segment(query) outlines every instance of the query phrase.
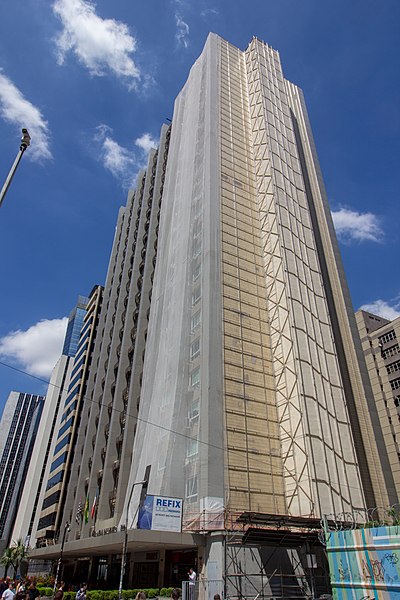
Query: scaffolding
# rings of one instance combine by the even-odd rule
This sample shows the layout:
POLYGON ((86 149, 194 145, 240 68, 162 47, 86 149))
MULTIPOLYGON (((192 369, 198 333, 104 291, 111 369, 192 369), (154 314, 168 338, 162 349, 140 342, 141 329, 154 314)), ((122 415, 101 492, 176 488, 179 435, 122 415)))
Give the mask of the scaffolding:
MULTIPOLYGON (((270 514, 250 513, 236 513, 225 511, 222 519, 220 513, 212 515, 208 512, 186 521, 192 531, 198 526, 197 533, 215 532, 219 530, 223 536, 224 558, 223 579, 218 591, 222 597, 231 600, 261 600, 329 598, 331 591, 327 558, 324 546, 321 540, 321 521, 317 519, 270 514)), ((196 599, 201 600, 213 600, 209 590, 219 586, 208 585, 208 581, 199 580, 196 590, 196 599)))

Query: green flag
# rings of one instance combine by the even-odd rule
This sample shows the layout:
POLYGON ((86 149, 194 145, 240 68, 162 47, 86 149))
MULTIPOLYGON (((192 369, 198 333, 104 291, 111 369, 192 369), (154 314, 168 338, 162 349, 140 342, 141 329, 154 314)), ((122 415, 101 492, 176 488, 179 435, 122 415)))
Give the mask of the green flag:
POLYGON ((89 513, 89 496, 87 496, 86 499, 84 514, 84 519, 85 523, 88 523, 89 513))

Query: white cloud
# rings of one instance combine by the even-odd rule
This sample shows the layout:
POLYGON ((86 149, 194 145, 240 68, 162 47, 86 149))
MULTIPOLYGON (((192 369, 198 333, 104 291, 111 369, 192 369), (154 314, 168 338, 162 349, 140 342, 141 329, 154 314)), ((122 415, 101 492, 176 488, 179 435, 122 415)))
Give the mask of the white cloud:
POLYGON ((387 319, 392 320, 400 316, 400 303, 399 299, 396 300, 391 304, 383 300, 379 299, 371 303, 362 305, 360 309, 377 315, 387 319))
POLYGON ((206 8, 200 13, 203 18, 205 18, 209 16, 210 15, 218 15, 219 13, 219 11, 217 9, 213 8, 206 8))
POLYGON ((153 148, 157 148, 159 143, 159 141, 154 138, 148 133, 144 133, 141 137, 136 139, 135 141, 135 145, 141 148, 146 154, 147 155, 150 151, 153 148))
POLYGON ((361 213, 344 208, 337 211, 332 211, 332 215, 337 235, 341 240, 346 242, 357 241, 371 241, 378 242, 382 241, 384 235, 379 223, 378 217, 371 213, 361 213))
POLYGON ((177 30, 175 36, 176 42, 177 40, 178 45, 183 45, 186 49, 189 44, 189 26, 182 18, 177 12, 175 15, 175 19, 177 30))
POLYGON ((104 167, 111 172, 114 177, 121 182, 122 187, 125 189, 133 186, 139 171, 147 166, 147 157, 151 148, 158 147, 158 140, 152 137, 150 133, 145 133, 140 137, 135 140, 135 145, 141 150, 139 151, 134 148, 131 150, 122 146, 112 137, 113 133, 112 129, 106 125, 102 124, 96 128, 95 141, 101 145, 100 156, 104 167))
POLYGON ((42 320, 23 331, 19 330, 11 332, 0 340, 0 355, 2 358, 11 359, 19 365, 30 374, 41 377, 49 377, 57 361, 61 355, 65 336, 68 319, 66 318, 47 320, 42 320))
POLYGON ((96 129, 95 141, 101 144, 100 156, 104 167, 111 172, 114 177, 119 180, 124 188, 129 187, 134 181, 138 171, 138 167, 136 157, 134 153, 126 148, 118 144, 112 137, 112 129, 105 125, 99 125, 96 129))
POLYGON ((140 77, 140 73, 131 56, 136 51, 136 40, 130 33, 127 25, 112 19, 103 19, 95 13, 95 4, 90 0, 54 0, 53 11, 61 19, 63 30, 56 39, 59 64, 63 64, 66 55, 69 51, 73 51, 83 65, 89 70, 92 75, 103 76, 107 71, 111 71, 119 78, 123 79, 130 89, 135 88, 140 77))
POLYGON ((27 151, 27 155, 34 160, 51 159, 52 155, 49 148, 49 134, 48 125, 39 109, 26 99, 21 92, 8 77, 7 77, 0 71, 0 115, 6 121, 21 128, 25 126, 28 130, 32 139, 31 145, 27 151))

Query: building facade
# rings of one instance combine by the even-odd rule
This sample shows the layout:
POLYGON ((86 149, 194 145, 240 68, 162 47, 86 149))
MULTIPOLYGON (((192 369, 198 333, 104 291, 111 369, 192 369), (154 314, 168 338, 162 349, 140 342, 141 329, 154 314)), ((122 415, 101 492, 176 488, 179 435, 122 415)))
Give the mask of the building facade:
POLYGON ((11 392, 5 405, 0 425, 1 434, 0 451, 0 553, 4 550, 11 541, 15 541, 21 537, 15 538, 11 535, 17 509, 30 464, 32 451, 42 414, 45 397, 36 395, 17 392, 11 392))
POLYGON ((387 482, 387 486, 390 491, 390 503, 395 504, 399 502, 400 494, 400 341, 400 316, 392 321, 362 310, 358 310, 356 314, 356 318, 376 407, 375 412, 380 424, 383 435, 379 440, 384 456, 386 451, 389 463, 384 473, 391 477, 387 482))
POLYGON ((283 77, 278 52, 254 37, 245 53, 212 33, 176 101, 171 129, 163 128, 158 152, 151 152, 147 172, 142 174, 119 217, 105 289, 102 311, 87 392, 92 401, 84 407, 75 453, 64 516, 72 524, 64 553, 88 557, 87 571, 94 579, 107 572, 108 581, 115 581, 121 567, 120 544, 127 521, 129 526, 127 583, 146 586, 146 550, 153 549, 153 583, 176 585, 186 576, 184 567, 194 563, 204 580, 225 581, 224 596, 234 596, 239 562, 253 582, 240 584, 242 594, 249 595, 251 586, 275 586, 268 569, 293 579, 293 588, 314 589, 308 578, 306 553, 317 543, 315 531, 322 515, 353 513, 368 507, 387 505, 389 500, 370 413, 373 400, 367 387, 368 377, 302 92, 283 77), (182 537, 160 538, 134 528, 144 476, 148 477, 147 494, 182 498, 184 508, 182 537), (92 506, 91 514, 76 520, 83 502, 92 506))
POLYGON ((61 418, 57 434, 53 440, 49 476, 45 484, 43 501, 40 516, 35 534, 37 545, 46 545, 48 538, 53 539, 62 525, 61 521, 63 513, 65 500, 70 481, 71 466, 75 453, 75 449, 82 409, 86 398, 86 387, 88 374, 92 359, 92 354, 96 336, 102 297, 102 286, 95 286, 88 299, 85 299, 85 308, 79 309, 83 312, 83 316, 78 323, 76 318, 78 307, 74 312, 73 322, 77 325, 67 329, 66 341, 70 347, 75 337, 79 340, 74 345, 74 360, 68 384, 64 405, 61 410, 61 418), (78 331, 77 336, 73 335, 74 330, 78 331))
POLYGON ((81 330, 88 298, 79 295, 76 307, 72 310, 69 318, 63 347, 63 351, 52 372, 43 408, 43 415, 35 436, 34 444, 31 450, 31 462, 22 491, 13 527, 12 539, 27 539, 32 547, 36 546, 38 525, 43 504, 52 461, 51 460, 56 442, 56 434, 59 429, 62 412, 66 397, 77 348, 77 339, 81 330))

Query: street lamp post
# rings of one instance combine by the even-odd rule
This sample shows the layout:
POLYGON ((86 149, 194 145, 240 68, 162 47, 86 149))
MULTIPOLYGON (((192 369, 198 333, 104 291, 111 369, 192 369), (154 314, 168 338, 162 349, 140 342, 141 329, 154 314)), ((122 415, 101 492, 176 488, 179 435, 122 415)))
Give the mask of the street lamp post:
MULTIPOLYGON (((123 545, 121 561, 121 567, 119 587, 119 600, 122 600, 122 594, 123 580, 125 572, 126 564, 127 549, 128 539, 128 515, 129 507, 131 500, 133 492, 135 486, 139 485, 143 485, 147 484, 147 480, 142 480, 144 481, 134 482, 132 485, 127 505, 126 504, 125 527, 123 545)), ((137 506, 133 520, 134 521, 138 511, 140 503, 137 506)))
POLYGON ((28 131, 25 127, 22 130, 22 136, 19 150, 16 157, 14 162, 9 172, 2 189, 0 193, 0 206, 1 206, 14 175, 19 164, 23 154, 27 148, 30 144, 31 139, 28 131))
POLYGON ((69 523, 67 522, 66 521, 64 528, 61 542, 60 555, 58 560, 56 573, 54 585, 53 589, 53 593, 55 593, 62 564, 63 553, 66 535, 66 533, 70 531, 69 523))

